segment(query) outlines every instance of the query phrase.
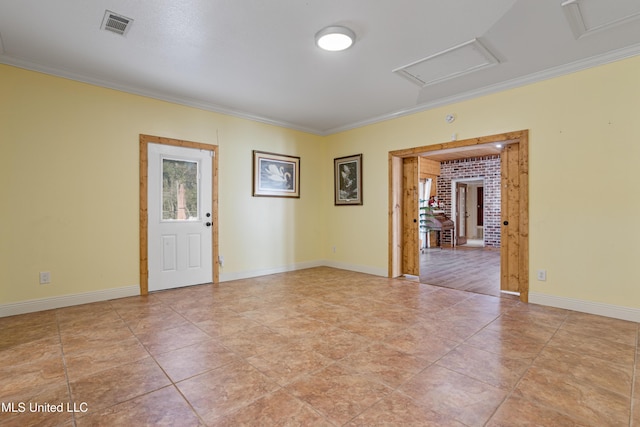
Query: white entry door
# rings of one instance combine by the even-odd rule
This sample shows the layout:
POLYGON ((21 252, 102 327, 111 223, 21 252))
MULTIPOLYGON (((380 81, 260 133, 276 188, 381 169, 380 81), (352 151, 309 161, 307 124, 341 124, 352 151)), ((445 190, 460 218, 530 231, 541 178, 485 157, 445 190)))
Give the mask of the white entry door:
POLYGON ((148 290, 153 291, 212 282, 213 278, 212 253, 212 151, 149 143, 148 151, 148 290))

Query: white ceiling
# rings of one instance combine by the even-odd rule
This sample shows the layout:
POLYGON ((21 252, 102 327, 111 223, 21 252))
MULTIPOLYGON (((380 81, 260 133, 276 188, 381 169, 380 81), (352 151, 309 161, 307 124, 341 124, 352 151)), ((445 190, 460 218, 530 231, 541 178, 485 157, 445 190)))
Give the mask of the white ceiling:
POLYGON ((640 0, 566 0, 533 0, 90 0, 0 0, 0 62, 126 91, 324 135, 597 65, 640 54, 640 0), (356 45, 344 52, 323 52, 314 45, 314 33, 329 25, 348 25, 357 35, 356 45), (454 69, 457 63, 469 68, 473 59, 459 49, 451 64, 440 53, 475 40, 499 62, 470 72, 454 69), (435 58, 433 69, 419 71, 444 78, 423 87, 393 71, 429 57, 435 58), (100 29, 106 9, 134 20, 125 37, 100 29), (569 22, 569 16, 583 16, 584 23, 569 22))

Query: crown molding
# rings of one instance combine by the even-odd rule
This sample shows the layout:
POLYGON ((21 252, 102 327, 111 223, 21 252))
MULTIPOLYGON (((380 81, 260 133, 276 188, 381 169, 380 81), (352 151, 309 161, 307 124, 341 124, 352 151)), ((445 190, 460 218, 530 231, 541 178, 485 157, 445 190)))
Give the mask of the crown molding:
POLYGON ((410 108, 398 110, 364 120, 329 129, 319 129, 302 126, 289 122, 266 117, 245 112, 214 104, 181 97, 172 97, 152 91, 148 91, 82 75, 63 70, 43 66, 4 55, 0 52, 0 63, 55 76, 133 94, 231 116, 320 136, 326 136, 374 124, 479 97, 488 95, 569 74, 583 70, 640 55, 640 43, 631 46, 527 75, 496 84, 418 105, 410 108))
POLYGON ((3 55, 0 53, 0 64, 4 64, 24 69, 97 86, 168 102, 240 118, 317 135, 322 135, 322 133, 316 129, 297 125, 293 123, 274 119, 245 112, 214 104, 181 97, 172 97, 157 92, 145 90, 132 86, 128 86, 59 69, 45 66, 3 55))
POLYGON ((323 135, 330 135, 389 120, 464 101, 535 83, 617 61, 640 55, 640 43, 632 46, 608 52, 604 54, 591 57, 510 80, 459 94, 454 96, 443 98, 409 108, 396 111, 361 121, 323 131, 323 135))

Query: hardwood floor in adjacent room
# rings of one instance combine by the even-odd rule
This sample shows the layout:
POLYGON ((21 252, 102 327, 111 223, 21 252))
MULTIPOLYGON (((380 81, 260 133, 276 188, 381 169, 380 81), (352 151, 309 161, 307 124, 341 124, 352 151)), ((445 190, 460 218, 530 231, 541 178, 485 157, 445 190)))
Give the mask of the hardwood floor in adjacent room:
POLYGON ((0 426, 492 426, 631 426, 640 422, 637 350, 638 323, 634 323, 425 284, 322 267, 211 285, 202 285, 153 293, 145 297, 133 297, 9 317, 0 318, 0 426))
POLYGON ((495 296, 502 296, 500 290, 500 250, 475 247, 459 246, 455 248, 439 248, 439 247, 424 249, 420 256, 420 279, 421 283, 495 296))

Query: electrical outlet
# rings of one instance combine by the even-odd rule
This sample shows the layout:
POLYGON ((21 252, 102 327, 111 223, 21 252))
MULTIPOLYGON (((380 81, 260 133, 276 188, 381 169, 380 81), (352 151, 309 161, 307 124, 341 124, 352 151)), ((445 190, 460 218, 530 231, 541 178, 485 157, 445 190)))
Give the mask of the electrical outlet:
POLYGON ((221 267, 223 267, 224 263, 224 256, 220 255, 218 257, 218 262, 221 267))
POLYGON ((332 248, 333 253, 336 253, 336 248, 334 245, 332 248))
POLYGON ((537 280, 542 281, 546 281, 546 270, 537 270, 537 280))
POLYGON ((50 272, 46 271, 39 273, 39 282, 41 285, 44 284, 50 284, 51 282, 51 276, 50 272))

